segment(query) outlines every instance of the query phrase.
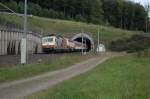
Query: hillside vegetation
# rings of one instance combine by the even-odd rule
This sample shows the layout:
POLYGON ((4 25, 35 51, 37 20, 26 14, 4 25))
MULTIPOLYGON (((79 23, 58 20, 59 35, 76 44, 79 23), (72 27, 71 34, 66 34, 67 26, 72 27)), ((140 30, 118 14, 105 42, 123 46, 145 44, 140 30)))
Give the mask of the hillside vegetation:
MULTIPOLYGON (((28 0, 28 13, 31 14, 38 16, 46 17, 51 18, 55 18, 69 20, 83 21, 84 22, 98 24, 105 24, 121 28, 125 29, 136 30, 141 30, 146 31, 146 27, 145 24, 148 23, 148 9, 146 9, 141 5, 137 3, 132 2, 129 0, 28 0)), ((18 13, 23 13, 24 11, 24 0, 0 0, 1 2, 18 13)), ((4 6, 0 6, 1 9, 4 9, 4 6)), ((8 9, 3 10, 6 11, 8 11, 8 9)))
MULTIPOLYGON (((100 34, 102 42, 103 41, 110 42, 108 41, 114 40, 120 38, 130 37, 132 35, 137 33, 137 32, 125 30, 120 29, 111 27, 102 26, 91 24, 84 23, 80 22, 69 21, 54 19, 43 18, 41 17, 31 16, 33 17, 28 17, 28 29, 36 30, 44 35, 51 33, 59 33, 67 37, 71 37, 75 34, 80 33, 82 31, 83 31, 90 34, 93 38, 97 39, 97 37, 98 27, 100 30, 100 34)), ((5 25, 12 27, 23 27, 23 17, 19 17, 15 15, 11 15, 1 14, 0 19, 3 21, 5 21, 5 25), (7 25, 8 24, 10 25, 7 25)))

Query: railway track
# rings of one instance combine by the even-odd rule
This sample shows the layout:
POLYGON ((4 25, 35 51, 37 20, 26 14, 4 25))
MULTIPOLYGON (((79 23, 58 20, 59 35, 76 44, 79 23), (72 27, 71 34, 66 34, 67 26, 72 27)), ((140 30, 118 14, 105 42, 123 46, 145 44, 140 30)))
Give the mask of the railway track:
MULTIPOLYGON (((53 61, 52 60, 63 56, 69 54, 77 54, 75 53, 54 53, 46 54, 42 53, 40 54, 31 54, 27 55, 27 58, 28 64, 35 63, 37 63, 42 60, 47 61, 51 61, 49 60, 53 61)), ((0 67, 12 67, 20 64, 20 55, 0 55, 0 67)))

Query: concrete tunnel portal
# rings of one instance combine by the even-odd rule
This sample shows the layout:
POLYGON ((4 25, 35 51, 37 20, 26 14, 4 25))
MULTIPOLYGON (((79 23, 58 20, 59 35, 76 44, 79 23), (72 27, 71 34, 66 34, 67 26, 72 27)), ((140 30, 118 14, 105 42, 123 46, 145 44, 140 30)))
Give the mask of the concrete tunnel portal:
POLYGON ((94 42, 92 38, 92 36, 91 38, 88 34, 84 33, 78 33, 80 34, 76 34, 71 40, 73 41, 82 42, 82 39, 83 41, 83 43, 87 45, 87 51, 90 51, 94 49, 94 42), (83 39, 82 38, 83 36, 83 39))

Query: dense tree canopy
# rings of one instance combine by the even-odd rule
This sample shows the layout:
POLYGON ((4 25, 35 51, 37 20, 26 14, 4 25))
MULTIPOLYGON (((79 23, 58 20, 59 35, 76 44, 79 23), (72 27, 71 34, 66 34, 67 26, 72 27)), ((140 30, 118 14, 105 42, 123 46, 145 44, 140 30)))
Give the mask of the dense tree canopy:
MULTIPOLYGON (((146 27, 145 28, 146 20, 147 16, 148 18, 148 14, 145 9, 142 5, 125 0, 28 0, 28 13, 30 14, 47 17, 54 18, 66 19, 71 20, 81 21, 93 23, 98 24, 112 25, 113 26, 122 28, 126 29, 135 30, 141 30, 145 31, 146 27)), ((5 4, 16 12, 23 13, 23 4, 24 0, 0 0, 0 2, 4 3, 5 4)))

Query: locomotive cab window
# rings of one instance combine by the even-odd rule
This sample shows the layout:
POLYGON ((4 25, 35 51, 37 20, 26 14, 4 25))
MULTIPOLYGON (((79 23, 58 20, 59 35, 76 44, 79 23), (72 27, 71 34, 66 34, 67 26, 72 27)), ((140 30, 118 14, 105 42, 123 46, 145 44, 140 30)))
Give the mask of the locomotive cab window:
POLYGON ((43 38, 42 42, 44 43, 53 42, 54 40, 54 38, 50 37, 48 38, 43 38))
POLYGON ((48 42, 53 42, 53 38, 48 38, 48 42))

